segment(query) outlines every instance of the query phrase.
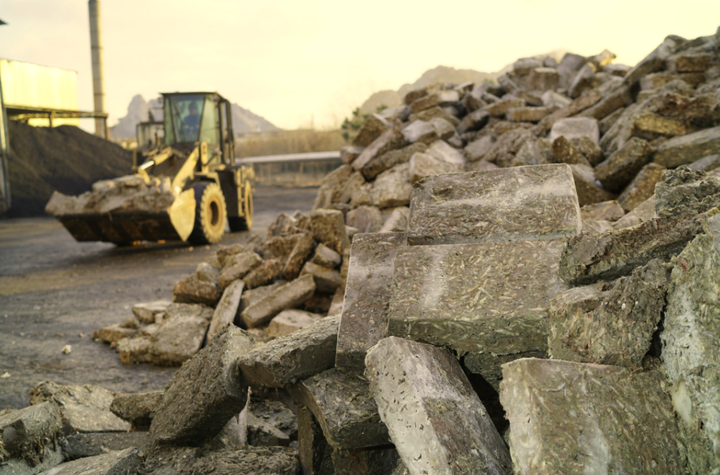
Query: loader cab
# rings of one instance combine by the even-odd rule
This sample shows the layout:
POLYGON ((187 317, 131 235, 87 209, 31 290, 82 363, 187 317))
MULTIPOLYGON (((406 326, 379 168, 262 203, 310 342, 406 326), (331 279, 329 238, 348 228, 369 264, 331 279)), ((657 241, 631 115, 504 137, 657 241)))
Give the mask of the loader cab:
POLYGON ((138 148, 145 149, 152 149, 157 147, 162 143, 164 143, 164 126, 163 122, 151 121, 139 122, 136 127, 136 133, 138 148))
POLYGON ((188 149, 198 142, 206 142, 209 159, 207 165, 212 166, 227 165, 231 164, 234 158, 234 140, 230 115, 230 103, 217 93, 198 92, 196 93, 163 93, 164 127, 164 144, 180 149, 188 149))

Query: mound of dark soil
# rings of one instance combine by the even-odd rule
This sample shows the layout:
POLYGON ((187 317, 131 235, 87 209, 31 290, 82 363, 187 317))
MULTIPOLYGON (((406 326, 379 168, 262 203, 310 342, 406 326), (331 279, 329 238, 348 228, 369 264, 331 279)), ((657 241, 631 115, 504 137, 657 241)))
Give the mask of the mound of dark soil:
POLYGON ((55 128, 33 127, 19 122, 9 121, 9 133, 11 153, 8 165, 9 171, 12 206, 4 216, 9 217, 20 217, 44 215, 44 207, 55 189, 64 194, 77 195, 89 190, 94 182, 129 174, 132 163, 132 153, 113 143, 85 132, 75 126, 60 126, 55 128))

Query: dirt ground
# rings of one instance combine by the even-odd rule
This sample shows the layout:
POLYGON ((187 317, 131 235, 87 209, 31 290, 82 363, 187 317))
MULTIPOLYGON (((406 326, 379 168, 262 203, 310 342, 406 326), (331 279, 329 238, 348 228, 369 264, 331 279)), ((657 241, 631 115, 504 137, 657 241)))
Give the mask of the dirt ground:
MULTIPOLYGON (((118 323, 131 315, 131 305, 140 302, 171 298, 171 289, 175 282, 190 275, 198 264, 219 246, 246 241, 249 232, 228 234, 219 245, 193 247, 185 243, 145 244, 129 248, 120 248, 104 243, 77 243, 57 221, 49 217, 0 220, 0 409, 26 407, 29 403, 29 390, 40 382, 49 379, 61 384, 90 384, 121 392, 139 392, 164 388, 175 370, 147 365, 125 366, 110 346, 91 340, 92 331, 109 324, 118 323), (72 348, 68 355, 62 351, 67 344, 72 348)), ((291 212, 297 209, 310 213, 317 188, 259 188, 254 193, 255 213, 253 231, 265 235, 267 228, 282 211, 291 212)))

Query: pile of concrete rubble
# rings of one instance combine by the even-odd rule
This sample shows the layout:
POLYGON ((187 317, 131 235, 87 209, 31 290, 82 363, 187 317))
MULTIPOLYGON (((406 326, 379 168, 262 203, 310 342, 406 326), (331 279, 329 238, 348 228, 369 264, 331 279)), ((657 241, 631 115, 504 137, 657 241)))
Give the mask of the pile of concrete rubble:
POLYGON ((720 150, 718 57, 719 35, 688 41, 672 36, 633 69, 609 65, 609 52, 580 61, 572 54, 555 66, 522 59, 499 86, 483 85, 411 92, 405 100, 411 106, 370 118, 355 142, 365 149, 344 150, 348 165, 327 176, 311 214, 281 215, 263 240, 220 249, 173 289, 173 301, 135 306, 133 319, 114 328, 122 360, 181 365, 163 392, 114 395, 98 387, 60 386, 46 381, 33 389, 30 407, 0 415, 0 473, 39 473, 57 464, 51 473, 254 474, 383 474, 720 473, 720 172, 713 171, 720 150), (193 335, 181 348, 170 347, 185 335, 193 335))

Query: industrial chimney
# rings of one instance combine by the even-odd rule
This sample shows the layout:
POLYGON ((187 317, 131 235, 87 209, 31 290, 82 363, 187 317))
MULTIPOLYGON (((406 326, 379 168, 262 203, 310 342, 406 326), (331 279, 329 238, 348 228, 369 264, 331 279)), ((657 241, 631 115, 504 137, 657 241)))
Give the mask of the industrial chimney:
MULTIPOLYGON (((92 66, 93 80, 94 106, 94 112, 99 113, 105 112, 105 101, 103 71, 103 50, 102 45, 100 4, 99 0, 89 0, 89 10, 92 66)), ((108 139, 107 121, 103 118, 95 117, 95 135, 108 139)))

